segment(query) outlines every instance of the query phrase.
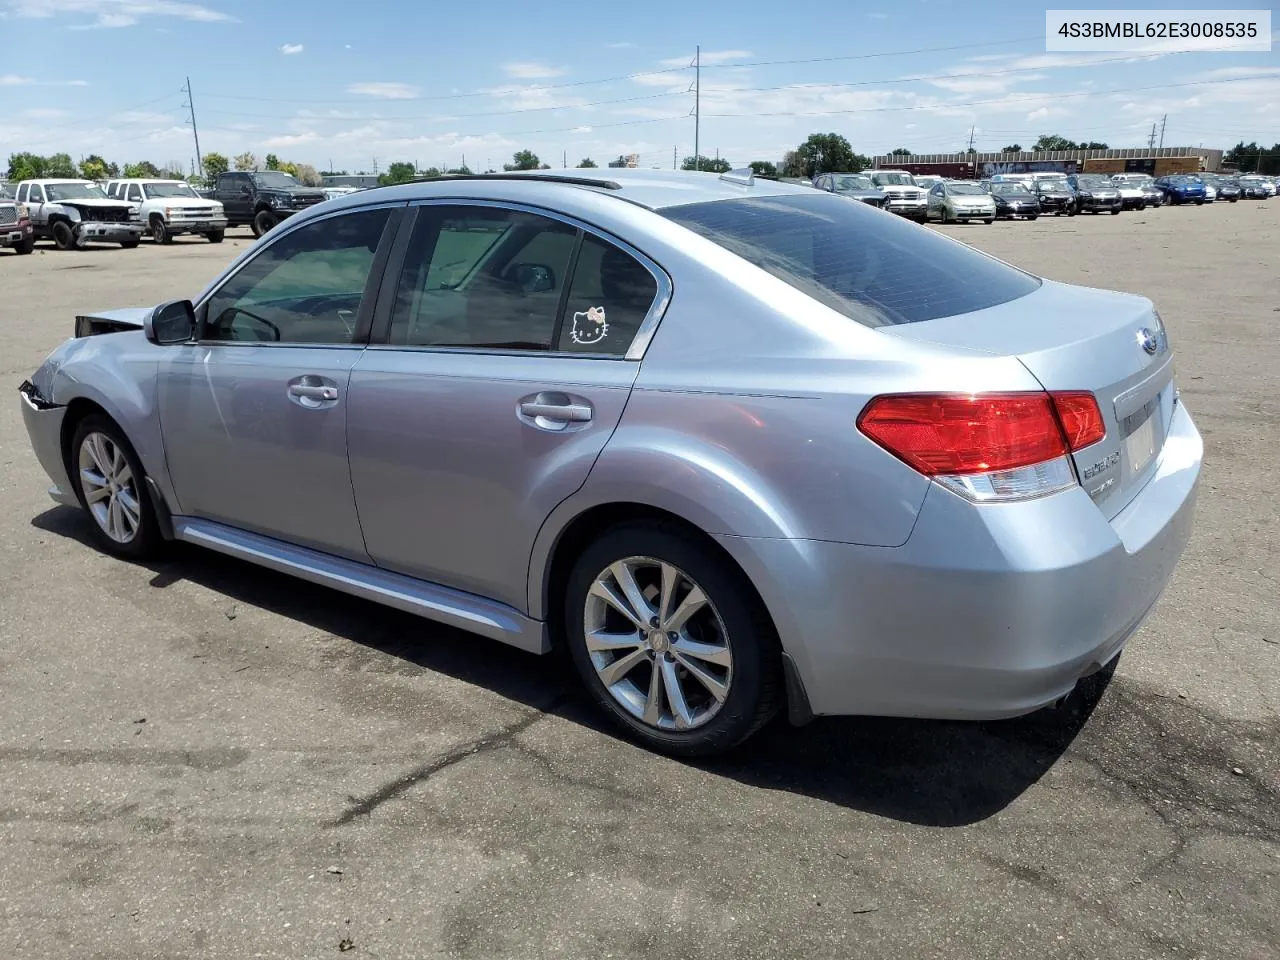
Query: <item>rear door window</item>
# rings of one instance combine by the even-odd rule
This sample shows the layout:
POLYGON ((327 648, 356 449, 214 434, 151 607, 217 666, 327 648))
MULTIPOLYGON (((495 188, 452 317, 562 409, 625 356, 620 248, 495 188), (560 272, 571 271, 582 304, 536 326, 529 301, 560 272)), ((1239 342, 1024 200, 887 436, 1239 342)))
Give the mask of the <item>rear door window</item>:
POLYGON ((887 218, 865 204, 854 204, 832 195, 816 192, 811 195, 717 201, 666 208, 663 215, 709 239, 851 319, 871 327, 917 322, 981 310, 1025 296, 1040 287, 1040 280, 931 231, 902 220, 887 218))

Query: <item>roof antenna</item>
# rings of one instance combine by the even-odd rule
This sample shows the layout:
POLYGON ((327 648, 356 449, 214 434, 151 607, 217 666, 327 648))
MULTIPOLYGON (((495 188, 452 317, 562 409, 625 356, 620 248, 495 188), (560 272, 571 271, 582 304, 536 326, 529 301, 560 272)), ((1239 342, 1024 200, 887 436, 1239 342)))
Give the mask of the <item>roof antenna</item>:
POLYGON ((722 181, 747 186, 752 186, 755 178, 754 170, 750 167, 746 167, 721 174, 719 178, 722 181))

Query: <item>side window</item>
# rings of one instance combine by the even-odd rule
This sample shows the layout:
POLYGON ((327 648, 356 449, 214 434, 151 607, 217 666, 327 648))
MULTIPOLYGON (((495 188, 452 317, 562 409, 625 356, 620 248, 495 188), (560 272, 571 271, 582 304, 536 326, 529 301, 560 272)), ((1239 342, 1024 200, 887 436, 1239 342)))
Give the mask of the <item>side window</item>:
POLYGON ((603 354, 621 356, 626 353, 657 295, 657 283, 651 272, 631 255, 592 235, 585 235, 566 302, 565 314, 557 349, 561 351, 603 354))
POLYGON ((36 184, 31 184, 29 188, 29 194, 30 202, 35 203, 44 203, 44 191, 42 185, 36 184))
POLYGON ((934 196, 940 197, 944 195, 944 189, 943 184, 939 183, 940 184, 935 184, 931 191, 934 196))
POLYGON ((429 206, 421 208, 399 280, 388 342, 395 345, 479 347, 549 351, 555 337, 561 299, 577 242, 578 230, 558 220, 522 212, 481 206, 429 206))
POLYGON ((127 200, 130 201, 141 202, 143 199, 142 192, 140 186, 136 184, 131 184, 128 189, 127 200))
POLYGON ((389 216, 388 209, 357 212, 309 223, 281 237, 232 276, 208 301, 202 339, 239 342, 269 342, 347 344, 354 342, 357 319, 376 250, 389 216))
POLYGON ((17 191, 16 198, 17 202, 26 202, 27 199, 28 185, 24 183, 19 186, 17 191))

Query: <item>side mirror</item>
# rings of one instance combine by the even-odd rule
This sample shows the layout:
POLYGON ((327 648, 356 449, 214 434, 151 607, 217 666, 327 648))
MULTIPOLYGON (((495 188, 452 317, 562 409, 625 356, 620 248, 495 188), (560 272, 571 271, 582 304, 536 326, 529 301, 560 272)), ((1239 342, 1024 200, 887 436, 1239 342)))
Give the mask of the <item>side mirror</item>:
POLYGON ((196 322, 193 305, 190 300, 174 300, 159 305, 144 319, 143 328, 146 339, 155 345, 167 345, 188 342, 194 336, 196 322))
POLYGON ((242 185, 240 189, 240 195, 244 197, 249 197, 252 195, 252 191, 248 185, 242 185))
POLYGON ((555 289, 555 273, 548 265, 522 263, 515 266, 515 278, 523 293, 537 293, 550 291, 555 289))

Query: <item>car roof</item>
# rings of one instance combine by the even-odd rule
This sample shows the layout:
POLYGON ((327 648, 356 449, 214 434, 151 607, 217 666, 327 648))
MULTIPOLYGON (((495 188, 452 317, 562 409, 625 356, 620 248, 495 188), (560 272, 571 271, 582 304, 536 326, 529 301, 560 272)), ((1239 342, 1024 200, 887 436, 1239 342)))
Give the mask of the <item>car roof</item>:
POLYGON ((123 183, 127 184, 138 183, 186 183, 188 181, 161 177, 143 177, 139 178, 112 178, 107 182, 114 183, 123 183))
POLYGON ((81 178, 40 178, 24 181, 28 183, 46 185, 61 184, 94 184, 95 181, 88 180, 81 178))
POLYGON ((503 174, 432 178, 389 187, 376 187, 329 202, 357 201, 361 206, 381 199, 408 200, 455 196, 482 197, 488 188, 518 186, 523 196, 551 200, 567 191, 599 193, 653 210, 713 201, 787 195, 812 195, 812 187, 756 178, 746 182, 746 174, 725 175, 687 171, 660 171, 636 169, 574 169, 553 171, 508 172, 503 174))

